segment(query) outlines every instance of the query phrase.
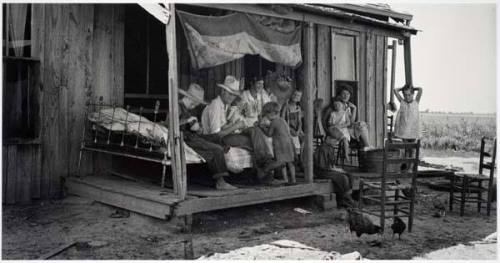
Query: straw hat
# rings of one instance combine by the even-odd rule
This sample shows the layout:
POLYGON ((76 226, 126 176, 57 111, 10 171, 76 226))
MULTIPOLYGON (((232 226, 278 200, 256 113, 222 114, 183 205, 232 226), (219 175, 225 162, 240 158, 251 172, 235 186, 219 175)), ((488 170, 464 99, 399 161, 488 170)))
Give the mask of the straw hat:
POLYGON ((178 89, 178 91, 180 94, 185 96, 192 100, 201 104, 207 105, 208 103, 204 101, 204 89, 199 85, 195 83, 191 83, 189 86, 187 91, 182 89, 178 89))
POLYGON ((216 85, 224 89, 230 93, 237 96, 241 96, 240 91, 240 82, 234 76, 228 75, 225 78, 224 83, 220 84, 218 84, 216 85))

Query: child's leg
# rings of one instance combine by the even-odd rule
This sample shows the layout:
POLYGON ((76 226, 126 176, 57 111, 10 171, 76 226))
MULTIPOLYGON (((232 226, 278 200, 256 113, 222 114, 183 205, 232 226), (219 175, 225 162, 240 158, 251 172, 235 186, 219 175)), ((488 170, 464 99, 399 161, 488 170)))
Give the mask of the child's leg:
POLYGON ((286 165, 281 168, 281 169, 283 177, 284 182, 286 183, 290 182, 289 181, 287 173, 287 167, 286 165))
POLYGON ((297 183, 296 182, 295 168, 295 164, 293 162, 289 162, 286 164, 285 171, 287 166, 290 173, 290 180, 291 178, 290 182, 293 184, 297 183))
POLYGON ((342 136, 341 143, 344 150, 344 156, 341 157, 347 158, 347 157, 349 153, 349 144, 348 139, 344 136, 343 138, 342 136))

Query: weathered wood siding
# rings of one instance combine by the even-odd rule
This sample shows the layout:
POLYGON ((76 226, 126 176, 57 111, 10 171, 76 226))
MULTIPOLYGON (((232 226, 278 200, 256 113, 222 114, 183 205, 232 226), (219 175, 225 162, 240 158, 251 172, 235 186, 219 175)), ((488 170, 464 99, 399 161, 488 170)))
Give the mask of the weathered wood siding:
MULTIPOLYGON (((105 102, 123 104, 123 67, 124 63, 123 44, 124 28, 123 23, 124 15, 123 6, 118 5, 66 4, 32 4, 32 56, 40 59, 40 72, 41 78, 40 89, 41 120, 40 143, 40 153, 41 171, 37 174, 40 178, 40 198, 50 198, 57 197, 61 189, 61 179, 76 172, 82 134, 85 105, 90 100, 96 100, 99 96, 103 97, 105 102)), ((93 163, 89 155, 84 155, 81 172, 85 173, 93 171, 93 163)))
POLYGON ((30 143, 26 144, 4 144, 2 148, 2 164, 3 194, 2 199, 4 204, 12 204, 19 203, 23 204, 31 202, 32 199, 38 199, 45 190, 41 184, 41 164, 40 145, 36 143, 30 143))

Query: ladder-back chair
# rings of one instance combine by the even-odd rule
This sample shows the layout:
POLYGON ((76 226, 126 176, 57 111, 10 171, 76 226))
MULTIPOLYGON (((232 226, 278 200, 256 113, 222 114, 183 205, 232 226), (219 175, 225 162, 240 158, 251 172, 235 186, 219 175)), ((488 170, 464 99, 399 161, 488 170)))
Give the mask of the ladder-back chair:
POLYGON ((453 203, 460 203, 460 216, 463 216, 465 207, 465 203, 476 203, 478 213, 480 213, 482 206, 486 203, 487 216, 490 215, 493 191, 494 191, 494 177, 496 153, 496 138, 492 138, 482 137, 481 142, 479 165, 479 174, 469 173, 456 173, 450 177, 450 185, 449 208, 451 212, 453 209, 453 203), (483 174, 484 170, 488 170, 489 174, 483 174), (486 198, 482 195, 486 192, 486 198))
POLYGON ((383 154, 383 159, 382 168, 380 172, 380 177, 360 180, 359 209, 364 212, 380 217, 380 226, 383 232, 386 218, 403 217, 408 217, 408 231, 411 232, 413 223, 416 183, 418 168, 420 144, 419 139, 415 142, 402 142, 394 143, 390 141, 386 141, 383 154), (370 201, 378 206, 374 209, 369 207, 364 207, 363 201, 370 201), (374 189, 378 193, 365 195, 363 190, 374 189), (401 157, 405 151, 413 151, 412 157, 401 157), (402 183, 401 179, 411 179, 410 183, 402 183), (409 167, 409 169, 402 168, 409 167))

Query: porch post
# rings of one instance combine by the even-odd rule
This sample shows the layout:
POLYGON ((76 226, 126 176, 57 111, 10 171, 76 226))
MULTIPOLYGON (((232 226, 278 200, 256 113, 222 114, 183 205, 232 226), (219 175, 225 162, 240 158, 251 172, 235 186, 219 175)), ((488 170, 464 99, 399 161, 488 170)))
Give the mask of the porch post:
POLYGON ((303 155, 304 153, 305 176, 306 182, 311 183, 313 182, 313 96, 314 98, 313 91, 314 90, 313 83, 314 83, 313 78, 314 74, 313 69, 313 52, 315 52, 313 44, 313 36, 314 24, 309 21, 307 31, 307 45, 305 49, 306 55, 307 56, 305 62, 306 71, 304 93, 304 99, 306 103, 305 108, 305 122, 303 126, 305 126, 305 131, 304 148, 303 155))
POLYGON ((404 53, 405 73, 405 84, 410 85, 412 85, 413 84, 412 79, 412 71, 411 52, 411 45, 410 40, 411 40, 410 36, 406 36, 404 40, 404 53))
POLYGON ((185 169, 182 164, 181 157, 181 148, 180 144, 182 143, 180 137, 178 111, 178 80, 177 59, 176 36, 176 24, 175 5, 171 3, 168 5, 171 16, 166 26, 166 42, 168 58, 168 67, 169 111, 169 137, 171 140, 171 144, 170 148, 172 156, 171 157, 171 161, 172 175, 174 187, 174 191, 182 201, 186 196, 186 179, 182 176, 185 169))

